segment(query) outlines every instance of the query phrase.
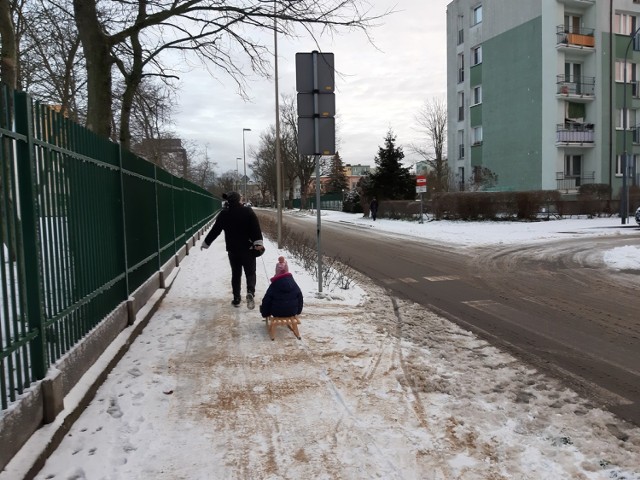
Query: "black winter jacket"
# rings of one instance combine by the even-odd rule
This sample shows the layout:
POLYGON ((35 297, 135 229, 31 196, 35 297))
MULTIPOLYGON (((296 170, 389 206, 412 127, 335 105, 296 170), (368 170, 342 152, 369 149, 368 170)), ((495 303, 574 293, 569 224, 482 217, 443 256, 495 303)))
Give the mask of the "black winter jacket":
POLYGON ((245 252, 258 240, 262 241, 263 237, 258 219, 251 207, 247 207, 239 204, 230 204, 228 208, 223 209, 219 214, 212 228, 205 238, 204 241, 208 247, 220 234, 224 229, 225 242, 227 251, 235 253, 245 252))
POLYGON ((303 308, 303 297, 302 292, 290 273, 285 273, 273 277, 261 304, 260 309, 262 317, 274 316, 275 317, 287 317, 297 315, 301 313, 303 308))

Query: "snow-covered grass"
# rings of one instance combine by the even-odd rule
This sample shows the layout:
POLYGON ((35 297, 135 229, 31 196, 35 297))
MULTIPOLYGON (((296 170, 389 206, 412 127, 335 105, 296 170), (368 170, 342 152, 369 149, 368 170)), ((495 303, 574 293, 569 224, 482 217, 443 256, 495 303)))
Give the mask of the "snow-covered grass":
MULTIPOLYGON (((507 354, 422 307, 389 296, 365 278, 357 278, 354 288, 317 293, 317 283, 289 258, 290 267, 306 298, 298 341, 284 326, 278 329, 275 341, 271 341, 257 310, 231 307, 230 275, 222 237, 206 251, 193 250, 153 319, 112 373, 37 478, 42 479, 367 479, 640 479, 640 429, 623 422, 507 354)), ((499 223, 429 222, 421 225, 327 212, 322 221, 355 223, 367 228, 439 241, 453 241, 467 246, 541 241, 578 236, 629 235, 630 245, 602 252, 607 264, 614 269, 640 269, 639 229, 618 227, 619 219, 578 219, 531 223, 499 223)), ((272 242, 266 241, 267 251, 258 263, 258 304, 281 253, 272 242)))

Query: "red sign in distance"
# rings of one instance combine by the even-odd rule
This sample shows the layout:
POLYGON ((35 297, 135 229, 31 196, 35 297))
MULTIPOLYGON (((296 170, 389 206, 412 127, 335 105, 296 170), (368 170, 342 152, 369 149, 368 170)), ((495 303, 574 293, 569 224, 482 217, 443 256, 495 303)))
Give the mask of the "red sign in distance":
POLYGON ((426 186, 427 184, 426 176, 416 176, 416 186, 426 186))

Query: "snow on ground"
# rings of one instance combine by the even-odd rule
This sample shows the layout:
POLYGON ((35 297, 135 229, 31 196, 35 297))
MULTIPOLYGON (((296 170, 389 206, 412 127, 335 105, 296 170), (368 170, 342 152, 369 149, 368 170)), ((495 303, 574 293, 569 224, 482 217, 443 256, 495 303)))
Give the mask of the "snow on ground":
MULTIPOLYGON (((640 429, 625 423, 463 329, 412 303, 391 298, 365 278, 355 278, 357 285, 349 290, 317 293, 317 282, 289 258, 290 268, 306 296, 299 341, 283 326, 271 342, 257 310, 231 307, 230 274, 221 237, 206 251, 193 250, 153 319, 110 375, 37 478, 41 479, 369 479, 640 479, 640 429)), ((322 221, 357 222, 364 227, 427 238, 473 245, 537 241, 574 235, 633 235, 637 240, 638 228, 618 229, 619 219, 566 220, 535 223, 497 223, 429 222, 422 225, 365 218, 331 212, 322 221)), ((603 258, 612 269, 637 269, 640 265, 640 249, 632 245, 603 252, 603 258)), ((280 252, 272 242, 266 242, 267 252, 258 262, 258 302, 265 291, 280 252)))

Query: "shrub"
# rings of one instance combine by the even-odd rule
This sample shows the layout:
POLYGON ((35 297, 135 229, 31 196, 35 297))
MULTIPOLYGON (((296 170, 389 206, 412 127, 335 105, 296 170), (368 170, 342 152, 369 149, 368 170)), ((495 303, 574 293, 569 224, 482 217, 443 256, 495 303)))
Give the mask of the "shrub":
MULTIPOLYGON (((281 238, 283 247, 288 251, 290 255, 298 261, 300 265, 316 279, 318 278, 316 241, 304 234, 294 232, 283 224, 281 231, 281 238)), ((356 275, 354 271, 350 266, 348 261, 337 257, 323 257, 323 269, 322 282, 323 286, 329 289, 336 287, 343 289, 348 289, 352 283, 352 279, 356 275)), ((264 235, 272 240, 277 238, 277 224, 274 219, 261 213, 256 211, 261 223, 262 231, 264 235)))

